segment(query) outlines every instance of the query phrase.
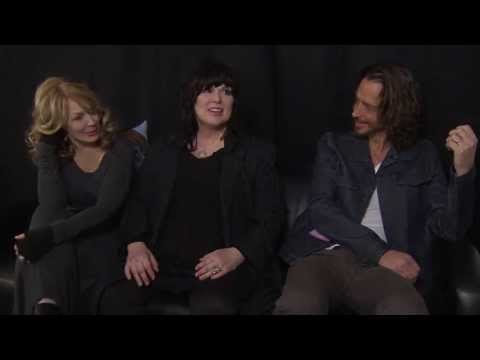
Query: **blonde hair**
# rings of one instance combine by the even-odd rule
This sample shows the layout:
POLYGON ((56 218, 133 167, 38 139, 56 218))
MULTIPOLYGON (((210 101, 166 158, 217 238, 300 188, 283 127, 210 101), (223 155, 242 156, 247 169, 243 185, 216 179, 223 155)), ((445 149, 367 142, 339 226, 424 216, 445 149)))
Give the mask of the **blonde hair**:
MULTIPOLYGON (((86 84, 66 81, 65 79, 58 77, 49 77, 38 86, 35 93, 32 116, 32 124, 28 130, 26 139, 27 145, 30 155, 34 158, 36 155, 36 147, 42 135, 52 135, 66 126, 69 118, 68 104, 68 100, 74 100, 85 111, 90 114, 95 114, 99 116, 100 130, 100 147, 106 149, 110 147, 113 141, 116 128, 111 118, 109 109, 104 107, 96 95, 86 84)), ((66 135, 58 149, 58 155, 62 157, 72 157, 75 151, 73 146, 66 135)))

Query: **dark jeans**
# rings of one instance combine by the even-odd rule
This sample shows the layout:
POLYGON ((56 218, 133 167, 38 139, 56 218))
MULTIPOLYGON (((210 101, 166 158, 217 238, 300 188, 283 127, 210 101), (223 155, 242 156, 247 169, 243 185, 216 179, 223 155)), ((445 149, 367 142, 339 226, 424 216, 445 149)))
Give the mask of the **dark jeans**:
POLYGON ((317 255, 312 255, 302 259, 289 268, 281 297, 277 301, 274 314, 328 314, 331 308, 346 307, 358 314, 391 315, 429 314, 424 300, 412 283, 389 269, 378 266, 370 266, 360 263, 356 256, 347 248, 340 247, 330 250, 325 250, 317 255))
POLYGON ((188 305, 191 314, 238 314, 241 307, 251 294, 254 284, 253 272, 246 264, 242 264, 235 270, 216 280, 193 280, 191 288, 183 291, 178 290, 171 278, 159 276, 148 286, 139 287, 134 280, 121 280, 106 289, 100 302, 100 313, 106 315, 141 315, 147 313, 147 306, 157 298, 167 298, 181 300, 186 298, 188 305))

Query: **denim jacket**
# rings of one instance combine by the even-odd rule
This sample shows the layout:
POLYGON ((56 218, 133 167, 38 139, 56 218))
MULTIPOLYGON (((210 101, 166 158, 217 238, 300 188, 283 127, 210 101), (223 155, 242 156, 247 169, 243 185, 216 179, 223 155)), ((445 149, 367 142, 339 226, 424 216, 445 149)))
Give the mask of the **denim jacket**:
POLYGON ((280 252, 281 257, 290 264, 303 257, 317 253, 334 244, 349 247, 363 262, 375 265, 387 250, 392 249, 408 253, 419 263, 421 270, 419 277, 429 282, 432 240, 438 237, 452 241, 463 238, 472 222, 474 213, 474 169, 459 178, 451 169, 448 183, 437 151, 430 141, 422 140, 408 150, 398 151, 392 146, 376 174, 369 153, 368 141, 351 133, 345 134, 326 133, 318 142, 308 207, 298 218, 280 252), (377 234, 361 223, 375 188, 377 188, 383 223, 387 242, 379 238, 377 234), (308 235, 313 229, 328 239, 323 240, 308 235))

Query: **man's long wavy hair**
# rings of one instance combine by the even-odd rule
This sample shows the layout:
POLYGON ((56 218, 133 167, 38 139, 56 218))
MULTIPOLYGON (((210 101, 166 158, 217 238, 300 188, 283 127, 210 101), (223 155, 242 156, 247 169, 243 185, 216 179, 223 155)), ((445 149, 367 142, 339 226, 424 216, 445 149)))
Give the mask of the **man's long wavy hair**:
POLYGON ((357 84, 357 89, 360 82, 364 79, 382 84, 382 89, 380 94, 379 115, 379 121, 385 127, 388 139, 397 150, 405 150, 412 147, 417 141, 419 129, 423 120, 423 112, 419 87, 410 70, 403 66, 391 64, 374 64, 363 69, 360 74, 357 84))

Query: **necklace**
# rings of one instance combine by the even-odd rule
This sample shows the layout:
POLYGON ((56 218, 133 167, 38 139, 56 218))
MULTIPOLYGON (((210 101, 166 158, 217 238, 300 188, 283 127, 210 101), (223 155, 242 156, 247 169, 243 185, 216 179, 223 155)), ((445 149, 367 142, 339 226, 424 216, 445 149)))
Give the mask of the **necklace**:
POLYGON ((203 149, 204 150, 199 150, 198 149, 197 154, 199 158, 204 158, 208 156, 208 152, 207 151, 203 149))
POLYGON ((198 146, 194 153, 198 158, 205 158, 209 156, 222 147, 223 143, 223 133, 222 136, 211 143, 207 145, 200 148, 198 146))

